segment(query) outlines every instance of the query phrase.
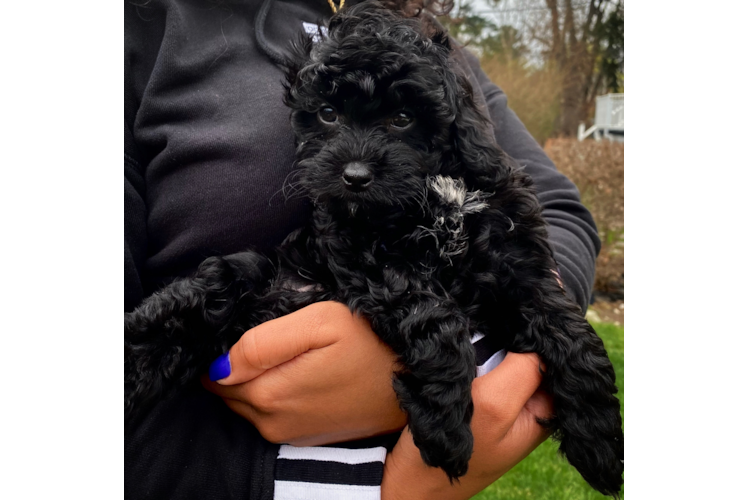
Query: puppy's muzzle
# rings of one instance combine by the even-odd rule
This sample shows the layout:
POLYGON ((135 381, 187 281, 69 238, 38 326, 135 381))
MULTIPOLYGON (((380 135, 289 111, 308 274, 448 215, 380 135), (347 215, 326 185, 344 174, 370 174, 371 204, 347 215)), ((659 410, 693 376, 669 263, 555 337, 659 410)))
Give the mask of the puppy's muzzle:
POLYGON ((358 192, 363 191, 369 187, 373 179, 373 173, 369 167, 365 164, 360 162, 352 162, 345 165, 342 177, 343 182, 349 191, 358 192))

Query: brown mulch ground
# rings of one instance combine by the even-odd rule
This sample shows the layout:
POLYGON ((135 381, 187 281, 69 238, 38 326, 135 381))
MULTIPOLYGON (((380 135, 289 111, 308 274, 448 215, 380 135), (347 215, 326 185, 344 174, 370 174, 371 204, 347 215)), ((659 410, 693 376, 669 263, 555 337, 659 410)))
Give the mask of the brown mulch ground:
POLYGON ((591 321, 598 322, 614 323, 617 326, 624 326, 624 300, 610 301, 603 298, 596 298, 595 303, 589 306, 587 314, 587 319, 591 321))

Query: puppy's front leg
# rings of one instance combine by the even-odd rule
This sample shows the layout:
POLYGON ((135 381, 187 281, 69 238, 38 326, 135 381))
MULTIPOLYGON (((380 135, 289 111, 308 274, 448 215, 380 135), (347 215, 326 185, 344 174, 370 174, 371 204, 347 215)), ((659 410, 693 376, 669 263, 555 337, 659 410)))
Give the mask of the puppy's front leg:
POLYGON ((270 266, 266 258, 254 252, 244 252, 225 257, 211 257, 202 263, 194 277, 177 281, 148 298, 134 311, 125 315, 125 420, 129 422, 155 402, 196 379, 199 374, 205 371, 209 363, 229 347, 243 331, 236 326, 240 297, 244 308, 252 291, 264 288, 270 266))
POLYGON ((402 345, 395 346, 403 367, 396 375, 394 386, 402 408, 408 413, 410 430, 423 459, 429 465, 442 468, 452 480, 466 474, 473 447, 473 439, 470 427, 473 410, 471 395, 472 382, 475 376, 475 355, 470 340, 467 319, 451 301, 445 300, 438 303, 431 301, 415 304, 405 318, 397 325, 402 345))
POLYGON ((512 350, 537 352, 546 364, 545 389, 553 397, 555 416, 549 423, 560 443, 559 449, 592 487, 605 494, 617 496, 622 485, 624 440, 619 402, 616 397, 615 372, 602 341, 582 315, 581 310, 561 291, 554 276, 548 271, 538 293, 534 294, 532 301, 520 304, 521 315, 529 320, 526 328, 515 339, 512 350))

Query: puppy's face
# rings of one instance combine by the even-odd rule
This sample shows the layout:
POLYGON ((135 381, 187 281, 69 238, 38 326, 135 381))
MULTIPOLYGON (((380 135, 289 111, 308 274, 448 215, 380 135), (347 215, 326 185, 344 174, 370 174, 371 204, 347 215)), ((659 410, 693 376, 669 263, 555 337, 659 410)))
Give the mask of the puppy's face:
POLYGON ((301 170, 299 180, 311 198, 318 203, 354 214, 359 211, 374 212, 392 208, 408 210, 424 203, 426 175, 437 173, 450 147, 450 126, 455 119, 445 91, 445 74, 449 50, 447 39, 441 35, 438 43, 420 33, 419 20, 403 19, 385 10, 362 8, 332 18, 328 36, 315 45, 310 42, 299 48, 300 58, 289 74, 286 101, 292 110, 292 123, 297 139, 297 159, 301 170))

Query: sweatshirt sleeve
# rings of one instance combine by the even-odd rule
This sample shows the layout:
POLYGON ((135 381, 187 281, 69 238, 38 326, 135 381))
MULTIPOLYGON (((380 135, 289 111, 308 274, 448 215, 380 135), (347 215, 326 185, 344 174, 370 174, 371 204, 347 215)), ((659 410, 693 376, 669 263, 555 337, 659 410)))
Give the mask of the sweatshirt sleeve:
POLYGON ((131 131, 125 122, 124 159, 124 306, 125 312, 131 311, 142 301, 144 294, 144 289, 141 278, 142 267, 146 256, 147 244, 145 184, 141 165, 137 159, 131 131))
POLYGON ((488 78, 481 68, 478 58, 466 50, 459 50, 458 59, 473 84, 476 93, 483 97, 488 114, 494 127, 495 138, 500 147, 532 176, 548 227, 549 238, 565 289, 581 307, 584 312, 590 300, 595 271, 595 260, 600 250, 600 242, 596 226, 590 213, 581 203, 579 193, 575 185, 559 171, 508 105, 506 94, 488 78))
POLYGON ((147 255, 147 214, 145 170, 147 162, 142 156, 135 140, 134 125, 143 92, 160 46, 160 35, 163 29, 153 13, 153 21, 146 22, 134 4, 126 3, 124 15, 124 155, 124 307, 125 313, 131 311, 143 300, 145 292, 143 268, 147 255))

